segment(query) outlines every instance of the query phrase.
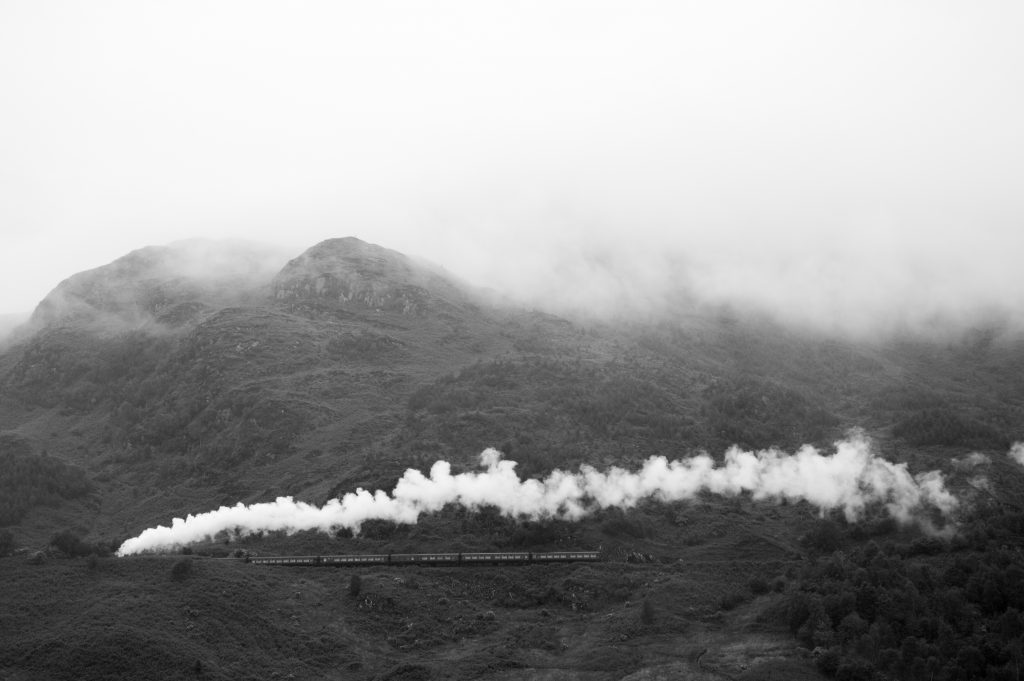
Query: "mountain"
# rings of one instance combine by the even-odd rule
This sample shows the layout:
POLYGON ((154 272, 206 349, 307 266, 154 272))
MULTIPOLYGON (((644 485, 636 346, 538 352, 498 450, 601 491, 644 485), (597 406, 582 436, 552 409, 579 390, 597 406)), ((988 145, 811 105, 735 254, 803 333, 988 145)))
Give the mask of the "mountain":
POLYGON ((827 445, 852 427, 866 428, 883 443, 1004 448, 1016 437, 1024 403, 1020 343, 979 333, 942 345, 911 339, 869 344, 805 335, 771 323, 723 313, 664 320, 656 324, 573 322, 535 311, 493 306, 439 268, 352 237, 323 241, 287 262, 264 247, 194 241, 138 250, 105 266, 69 277, 40 303, 20 340, 0 356, 0 389, 7 406, 0 431, 82 469, 114 497, 130 489, 146 502, 93 514, 74 508, 79 527, 110 536, 212 504, 262 499, 291 492, 315 500, 360 484, 386 487, 408 465, 429 465, 436 457, 470 463, 484 446, 503 446, 529 474, 582 463, 634 464, 652 453, 720 452, 733 443, 745 447, 827 445))
MULTIPOLYGON (((493 445, 517 462, 520 476, 542 477, 555 468, 637 466, 651 454, 679 458, 705 449, 719 459, 728 447, 794 449, 807 442, 826 449, 853 428, 864 429, 879 453, 918 472, 941 469, 954 490, 975 505, 1008 504, 1021 489, 1021 474, 1004 455, 1024 425, 1024 342, 983 328, 940 342, 913 336, 866 342, 812 335, 722 308, 645 322, 569 319, 495 302, 436 266, 351 237, 322 241, 290 260, 265 247, 195 241, 142 249, 58 284, 0 353, 0 528, 12 544, 40 549, 62 532, 55 546, 110 545, 176 517, 242 502, 268 501, 285 494, 317 504, 358 487, 389 490, 407 467, 426 470, 441 458, 457 472, 477 469, 479 451, 493 445), (961 463, 973 451, 992 461, 986 482, 961 463)), ((270 587, 242 570, 230 574, 256 595, 249 624, 227 596, 191 605, 223 578, 202 562, 187 606, 170 586, 154 605, 168 620, 153 631, 168 632, 175 608, 210 608, 242 629, 252 626, 305 651, 308 674, 316 676, 338 661, 328 643, 305 650, 341 617, 364 618, 341 636, 351 655, 370 661, 349 671, 358 677, 429 678, 439 666, 416 664, 427 648, 472 639, 484 647, 449 653, 472 664, 463 675, 496 678, 513 668, 484 669, 485 649, 531 650, 537 665, 554 664, 561 652, 524 633, 540 625, 548 640, 573 640, 570 613, 585 612, 589 628, 620 643, 644 635, 641 648, 616 647, 606 663, 624 674, 689 627, 727 646, 724 598, 747 593, 736 618, 756 616, 750 577, 789 584, 808 549, 800 540, 833 532, 804 504, 771 508, 740 496, 605 512, 579 523, 518 524, 495 514, 445 510, 411 527, 369 523, 360 537, 274 536, 246 540, 246 550, 302 552, 452 550, 598 546, 620 561, 606 570, 567 567, 501 578, 478 572, 424 579, 422 594, 379 578, 359 611, 332 604, 322 617, 293 603, 288 579, 275 576, 270 587), (663 610, 628 630, 602 624, 614 611, 661 598, 663 610), (264 600, 303 619, 301 645, 263 606, 264 600), (359 642, 378 631, 409 667, 383 667, 386 655, 359 642), (408 625, 448 633, 404 638, 392 632, 408 625), (625 556, 652 556, 657 564, 625 568, 625 556), (485 614, 494 608, 519 609, 498 623, 485 614), (456 602, 479 610, 480 619, 457 611, 456 602), (692 601, 664 598, 669 585, 692 601), (704 566, 683 574, 675 561, 704 566), (739 560, 751 573, 722 568, 739 560), (444 620, 420 621, 427 612, 444 620)), ((178 637, 166 645, 140 629, 120 631, 145 658, 217 656, 206 646, 178 637)), ((878 536, 908 543, 922 538, 911 529, 898 531, 876 519, 844 529, 840 543, 878 536)), ((96 580, 106 589, 146 579, 146 569, 124 558, 96 580)), ((581 631, 565 655, 582 667, 607 641, 581 631)), ((315 599, 337 598, 320 573, 308 574, 315 599)), ((46 636, 38 631, 9 650, 38 650, 46 636)), ((222 677, 239 678, 242 662, 219 660, 222 677)), ((31 667, 24 659, 0 656, 0 669, 31 667)), ((95 642, 75 639, 83 660, 95 642)), ((19 572, 26 585, 46 579, 19 572)), ((84 612, 93 606, 67 594, 84 612)))
POLYGON ((189 240, 165 246, 152 246, 137 250, 105 266, 77 274, 60 283, 37 307, 28 323, 30 329, 67 325, 88 326, 95 332, 108 334, 152 324, 176 325, 189 320, 201 310, 243 304, 252 299, 280 267, 282 259, 275 249, 254 243, 189 240))
POLYGON ((286 265, 276 276, 271 285, 273 299, 295 311, 336 313, 347 307, 355 306, 367 310, 383 311, 422 316, 456 311, 470 303, 466 291, 442 271, 426 263, 417 263, 400 253, 350 237, 325 241, 309 249, 286 265))

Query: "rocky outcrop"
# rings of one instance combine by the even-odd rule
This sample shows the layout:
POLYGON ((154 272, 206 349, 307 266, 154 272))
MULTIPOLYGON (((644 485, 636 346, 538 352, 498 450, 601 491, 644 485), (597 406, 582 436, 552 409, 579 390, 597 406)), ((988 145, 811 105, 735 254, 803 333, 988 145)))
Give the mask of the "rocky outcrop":
POLYGON ((353 237, 345 237, 321 242, 287 264, 275 278, 271 285, 272 296, 277 301, 295 308, 320 311, 336 309, 383 311, 419 316, 435 311, 456 309, 466 303, 466 294, 445 273, 426 264, 418 262, 398 252, 365 242, 353 237))

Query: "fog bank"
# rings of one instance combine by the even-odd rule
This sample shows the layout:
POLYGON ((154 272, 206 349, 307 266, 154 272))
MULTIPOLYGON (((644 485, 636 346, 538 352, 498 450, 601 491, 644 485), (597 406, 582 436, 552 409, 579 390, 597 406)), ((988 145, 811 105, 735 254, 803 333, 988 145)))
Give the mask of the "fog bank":
POLYGON ((0 4, 0 225, 0 312, 29 311, 58 281, 144 246, 190 237, 243 238, 282 244, 295 255, 323 239, 350 235, 439 263, 460 276, 546 310, 635 315, 675 309, 681 300, 754 307, 811 328, 844 333, 930 329, 1021 315, 1024 196, 1024 90, 1016 86, 1024 56, 1024 6, 1014 3, 756 2, 700 3, 653 0, 482 3, 465 0, 282 4, 268 1, 55 3, 14 1, 0 4))

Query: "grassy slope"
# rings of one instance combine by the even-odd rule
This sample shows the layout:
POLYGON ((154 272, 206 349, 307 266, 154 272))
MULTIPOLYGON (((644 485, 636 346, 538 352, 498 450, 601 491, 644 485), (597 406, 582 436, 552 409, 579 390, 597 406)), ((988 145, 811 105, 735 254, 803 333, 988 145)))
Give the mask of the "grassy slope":
MULTIPOLYGON (((86 559, 54 559, 32 566, 22 556, 2 559, 0 628, 5 633, 0 672, 6 678, 184 678, 388 678, 487 679, 540 678, 618 679, 645 668, 659 677, 720 678, 714 670, 735 675, 787 670, 791 678, 815 678, 806 656, 780 627, 760 616, 779 595, 754 596, 747 585, 753 577, 782 580, 799 561, 788 548, 790 528, 812 522, 803 508, 767 509, 747 502, 710 499, 705 503, 667 507, 655 504, 628 514, 611 512, 581 524, 556 523, 540 548, 602 545, 611 560, 602 564, 476 568, 361 568, 362 590, 357 598, 350 595, 348 569, 259 567, 224 558, 143 557, 99 560, 92 569, 86 559), (622 560, 630 550, 652 554, 655 562, 636 564, 622 560), (172 578, 174 563, 191 559, 192 571, 182 580, 172 578), (651 604, 647 622, 643 616, 644 600, 651 604), (202 677, 195 676, 195 660, 201 661, 202 677)), ((516 526, 499 518, 447 511, 411 528, 379 528, 376 538, 332 539, 313 534, 247 540, 242 546, 262 552, 386 551, 413 548, 492 548, 516 541, 516 526)), ((223 555, 231 546, 209 545, 198 550, 223 555)))

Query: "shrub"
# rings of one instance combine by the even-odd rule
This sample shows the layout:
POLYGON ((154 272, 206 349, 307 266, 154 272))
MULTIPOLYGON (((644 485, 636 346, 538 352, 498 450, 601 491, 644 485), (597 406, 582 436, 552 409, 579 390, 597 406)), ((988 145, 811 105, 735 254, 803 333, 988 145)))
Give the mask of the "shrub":
POLYGON ((12 533, 6 530, 0 530, 0 557, 8 555, 14 549, 14 539, 12 533))
POLYGON ((189 558, 182 558, 175 562, 171 570, 171 578, 176 581, 181 581, 187 578, 192 573, 192 560, 189 558))
POLYGON ((650 600, 645 598, 642 603, 641 612, 641 622, 646 626, 653 625, 655 620, 655 610, 653 605, 650 600))
POLYGON ((94 552, 94 548, 82 540, 80 536, 70 529, 66 529, 54 535, 50 541, 50 545, 69 557, 84 556, 94 552))
POLYGON ((893 434, 913 445, 941 445, 1003 448, 1009 445, 1009 439, 996 428, 986 423, 980 422, 948 408, 932 408, 918 411, 906 417, 896 424, 893 430, 893 434))
POLYGON ((836 647, 831 647, 822 653, 817 659, 817 667, 823 674, 830 677, 834 677, 838 670, 841 660, 840 650, 836 647))
POLYGON ((874 672, 869 664, 859 660, 845 660, 841 662, 836 671, 835 678, 841 681, 870 681, 874 676, 874 672))
POLYGON ((7 436, 0 436, 0 526, 16 524, 34 507, 42 505, 57 506, 63 501, 84 496, 92 489, 83 470, 46 455, 31 455, 24 445, 15 446, 7 436))
POLYGON ((824 554, 833 552, 839 548, 842 538, 840 526, 835 522, 829 519, 822 519, 816 523, 814 527, 808 532, 804 539, 804 543, 810 548, 820 552, 824 554))
POLYGON ((357 574, 355 574, 350 577, 348 588, 348 593, 351 598, 355 598, 360 595, 362 587, 362 582, 361 577, 357 574))
POLYGON ((722 596, 719 602, 719 607, 723 610, 728 611, 733 609, 746 600, 746 594, 741 591, 737 590, 736 591, 732 591, 722 596))

